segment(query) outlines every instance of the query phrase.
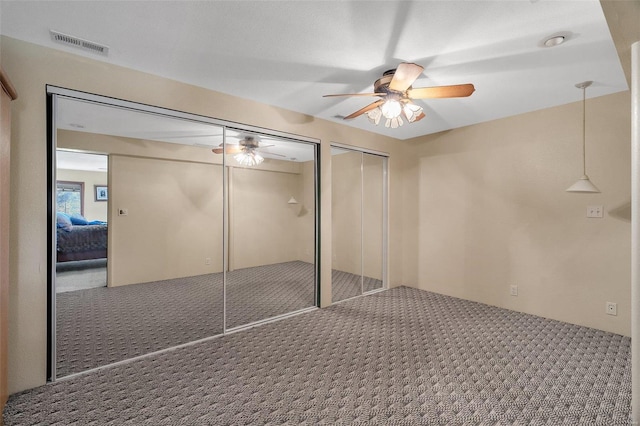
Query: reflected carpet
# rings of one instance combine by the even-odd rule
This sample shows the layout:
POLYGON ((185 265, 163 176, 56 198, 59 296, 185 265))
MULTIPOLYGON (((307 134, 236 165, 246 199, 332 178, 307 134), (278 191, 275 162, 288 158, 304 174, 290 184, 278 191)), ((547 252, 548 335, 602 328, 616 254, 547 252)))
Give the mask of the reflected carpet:
MULTIPOLYGON (((56 294, 57 313, 56 318, 56 349, 58 378, 67 375, 223 333, 222 273, 205 275, 109 288, 105 287, 56 294)), ((227 274, 227 329, 313 306, 315 297, 314 265, 299 261, 236 270, 227 274)))

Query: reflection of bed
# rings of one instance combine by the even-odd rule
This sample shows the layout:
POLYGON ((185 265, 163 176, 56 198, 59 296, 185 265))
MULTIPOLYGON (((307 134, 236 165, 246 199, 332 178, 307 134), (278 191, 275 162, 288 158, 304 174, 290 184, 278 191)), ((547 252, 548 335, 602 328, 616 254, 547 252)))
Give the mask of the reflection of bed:
POLYGON ((93 259, 107 258, 107 225, 85 225, 83 226, 74 226, 69 230, 61 229, 57 229, 57 261, 60 262, 93 259))

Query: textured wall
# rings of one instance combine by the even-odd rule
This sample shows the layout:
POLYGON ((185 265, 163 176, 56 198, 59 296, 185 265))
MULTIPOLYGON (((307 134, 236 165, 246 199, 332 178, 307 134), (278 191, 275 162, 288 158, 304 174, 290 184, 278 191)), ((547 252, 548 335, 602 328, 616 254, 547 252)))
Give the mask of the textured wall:
POLYGON ((629 91, 587 101, 587 172, 602 194, 581 194, 564 192, 582 175, 582 106, 580 102, 445 132, 410 142, 406 157, 405 196, 405 247, 415 249, 405 252, 405 280, 421 288, 542 316, 628 335, 630 331, 630 136, 629 91), (602 219, 585 218, 588 205, 603 205, 605 213, 602 219), (606 301, 618 302, 618 316, 605 315, 606 301), (518 285, 518 297, 509 296, 510 285, 518 285))

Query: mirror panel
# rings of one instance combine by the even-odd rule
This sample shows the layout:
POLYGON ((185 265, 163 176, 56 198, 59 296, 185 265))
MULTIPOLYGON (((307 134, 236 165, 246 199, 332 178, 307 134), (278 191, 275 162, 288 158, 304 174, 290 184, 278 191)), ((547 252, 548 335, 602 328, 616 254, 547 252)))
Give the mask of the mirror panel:
POLYGON ((233 328, 311 307, 316 305, 315 248, 315 147, 309 143, 297 142, 272 136, 228 129, 225 136, 225 163, 228 175, 228 267, 226 276, 227 314, 227 329, 233 328))
POLYGON ((363 177, 363 207, 362 211, 363 229, 363 249, 362 253, 363 271, 363 291, 366 292, 383 288, 384 260, 384 208, 385 166, 386 158, 381 156, 363 153, 363 165, 362 169, 363 177))
POLYGON ((317 306, 317 143, 226 128, 227 123, 179 112, 57 88, 50 89, 53 122, 50 198, 52 212, 64 213, 61 222, 83 219, 85 223, 70 223, 70 229, 57 229, 58 214, 52 215, 51 225, 50 343, 48 373, 50 380, 217 335, 238 327, 317 306), (80 234, 71 230, 83 230, 82 247, 68 246, 63 237, 80 234), (88 234, 91 227, 101 227, 102 241, 88 234))
POLYGON ((93 252, 100 237, 89 234, 92 226, 74 224, 70 231, 56 229, 57 252, 72 251, 76 257, 56 261, 56 376, 60 377, 196 340, 223 333, 223 165, 220 157, 211 152, 222 142, 223 130, 220 126, 78 100, 59 97, 57 102, 56 133, 58 156, 57 173, 59 177, 72 175, 85 183, 84 212, 87 221, 103 220, 107 236, 106 258, 93 252), (80 159, 73 172, 61 157, 80 153, 108 157, 108 169, 98 178, 93 177, 98 171, 81 170, 89 166, 80 159), (80 231, 74 247, 60 248, 62 239, 80 231), (81 288, 92 279, 96 282, 94 288, 81 288), (107 213, 105 218, 97 213, 97 205, 107 213))
POLYGON ((362 294, 362 187, 362 156, 361 152, 332 147, 332 247, 332 301, 335 302, 357 296, 362 294))

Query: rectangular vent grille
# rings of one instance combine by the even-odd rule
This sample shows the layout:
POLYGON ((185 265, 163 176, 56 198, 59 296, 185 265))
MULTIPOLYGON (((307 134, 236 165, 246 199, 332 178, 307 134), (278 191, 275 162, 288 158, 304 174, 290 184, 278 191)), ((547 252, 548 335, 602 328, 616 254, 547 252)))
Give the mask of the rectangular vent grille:
POLYGON ((90 52, 102 55, 107 56, 109 51, 109 47, 101 44, 86 40, 73 36, 65 34, 52 30, 50 30, 51 39, 55 42, 78 48, 90 52))

